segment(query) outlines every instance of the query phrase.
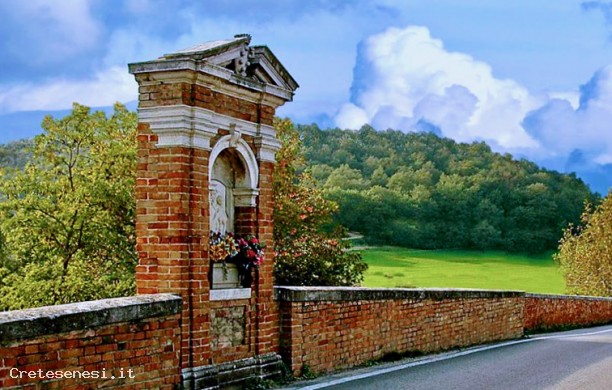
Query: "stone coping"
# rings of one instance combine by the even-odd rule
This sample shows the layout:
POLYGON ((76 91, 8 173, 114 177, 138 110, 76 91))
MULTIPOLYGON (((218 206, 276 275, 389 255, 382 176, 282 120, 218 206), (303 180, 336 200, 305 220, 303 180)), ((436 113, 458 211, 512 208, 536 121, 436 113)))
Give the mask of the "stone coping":
POLYGON ((526 299, 527 298, 555 299, 566 300, 580 300, 597 301, 601 301, 612 302, 612 297, 599 297, 595 296, 575 295, 566 295, 546 294, 529 293, 525 294, 526 299))
POLYGON ((296 287, 276 286, 275 289, 277 300, 287 302, 330 301, 356 301, 379 300, 399 300, 403 299, 418 300, 431 299, 436 300, 466 298, 507 298, 522 297, 526 294, 521 291, 491 290, 465 289, 445 289, 429 288, 425 289, 387 288, 336 287, 296 287))
POLYGON ((3 312, 0 312, 0 345, 19 340, 35 338, 46 335, 57 334, 79 330, 89 329, 115 323, 128 322, 180 313, 182 305, 182 300, 179 296, 171 294, 151 294, 83 302, 3 312))

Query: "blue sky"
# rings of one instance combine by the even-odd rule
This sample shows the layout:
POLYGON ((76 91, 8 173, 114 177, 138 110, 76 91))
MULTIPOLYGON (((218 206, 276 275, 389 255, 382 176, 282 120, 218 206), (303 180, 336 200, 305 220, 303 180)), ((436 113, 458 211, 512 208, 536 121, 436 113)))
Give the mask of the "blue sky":
POLYGON ((24 126, 38 122, 44 113, 69 109, 73 101, 96 107, 110 106, 114 101, 134 102, 138 87, 127 70, 127 63, 148 60, 204 41, 229 38, 239 32, 253 35, 253 44, 267 44, 300 84, 294 101, 277 112, 298 122, 355 129, 368 122, 379 129, 396 128, 406 131, 434 129, 437 133, 464 142, 485 140, 497 151, 531 159, 554 170, 575 171, 600 192, 606 192, 612 184, 612 1, 549 0, 365 0, 361 1, 289 0, 202 1, 104 0, 33 0, 24 1, 0 0, 0 143, 29 135, 24 126))

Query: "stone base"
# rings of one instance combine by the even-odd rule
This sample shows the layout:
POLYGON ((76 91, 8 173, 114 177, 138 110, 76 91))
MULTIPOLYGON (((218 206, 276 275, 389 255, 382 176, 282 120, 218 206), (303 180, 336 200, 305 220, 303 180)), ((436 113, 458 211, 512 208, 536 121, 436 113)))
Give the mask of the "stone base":
POLYGON ((282 370, 282 366, 281 357, 276 353, 261 355, 254 357, 216 365, 211 365, 194 368, 183 369, 182 373, 183 383, 183 388, 188 390, 217 389, 241 389, 243 384, 248 380, 257 378, 264 379, 273 379, 281 376, 282 370))

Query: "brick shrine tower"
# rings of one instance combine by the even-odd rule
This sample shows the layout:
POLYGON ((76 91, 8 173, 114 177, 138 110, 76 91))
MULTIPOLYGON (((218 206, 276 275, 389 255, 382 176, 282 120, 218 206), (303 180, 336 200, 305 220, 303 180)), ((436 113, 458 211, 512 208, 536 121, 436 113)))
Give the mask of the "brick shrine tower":
POLYGON ((136 274, 137 292, 141 294, 160 293, 177 293, 183 298, 181 359, 184 388, 210 388, 246 377, 264 377, 277 371, 280 363, 278 339, 279 322, 278 307, 273 295, 273 195, 272 180, 275 152, 280 146, 273 127, 275 109, 291 99, 298 85, 267 46, 250 46, 250 35, 237 35, 234 39, 215 41, 172 53, 152 61, 130 64, 129 69, 139 83, 138 130, 138 158, 136 192, 136 228, 139 263, 136 274), (216 271, 208 255, 210 224, 219 224, 239 234, 254 234, 269 245, 264 262, 255 273, 251 287, 242 287, 235 281, 216 271), (221 207, 223 218, 219 223, 211 213, 213 207, 221 207))

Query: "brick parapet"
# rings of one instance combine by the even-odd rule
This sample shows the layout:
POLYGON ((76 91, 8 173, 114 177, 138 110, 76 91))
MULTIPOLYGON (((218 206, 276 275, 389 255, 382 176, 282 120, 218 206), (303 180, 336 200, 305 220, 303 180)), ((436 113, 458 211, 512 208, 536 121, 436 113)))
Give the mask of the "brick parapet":
POLYGON ((280 354, 294 373, 299 373, 306 364, 314 372, 324 372, 351 367, 381 358, 387 353, 430 352, 500 340, 522 337, 523 325, 523 293, 514 291, 411 289, 394 289, 277 287, 276 292, 280 305, 280 354))
POLYGON ((587 326, 602 324, 612 323, 612 298, 604 297, 577 296, 563 295, 526 294, 525 299, 525 307, 524 328, 528 331, 547 330, 570 327, 587 326))
POLYGON ((180 385, 180 320, 181 298, 170 294, 161 294, 102 300, 0 313, 0 389, 40 388, 72 390, 86 388, 136 389, 143 388, 174 389, 180 385), (29 373, 37 373, 31 378, 29 373), (66 377, 69 371, 71 378, 66 377))
MULTIPOLYGON (((144 295, 0 313, 0 388, 57 388, 68 389, 105 387, 126 389, 145 388, 173 389, 181 383, 181 366, 183 374, 191 372, 181 365, 181 348, 201 348, 216 356, 207 360, 213 366, 201 365, 195 366, 229 373, 237 363, 248 365, 249 375, 260 371, 259 356, 276 356, 277 350, 294 373, 298 374, 306 365, 315 372, 326 372, 354 366, 378 359, 389 353, 430 352, 519 337, 527 330, 572 326, 585 326, 612 322, 612 298, 558 295, 525 294, 517 291, 446 289, 379 289, 343 287, 275 287, 272 302, 265 299, 267 292, 242 300, 203 302, 194 317, 196 321, 189 332, 181 334, 181 313, 185 313, 180 297, 170 294, 144 295), (245 342, 214 346, 193 330, 210 321, 210 315, 196 316, 203 307, 221 317, 230 316, 240 307, 244 308, 245 328, 245 342), (119 376, 121 370, 133 369, 134 377, 115 380, 98 378, 64 379, 10 378, 10 369, 28 372, 96 372, 119 376)), ((252 287, 264 289, 268 281, 261 280, 252 287)))

